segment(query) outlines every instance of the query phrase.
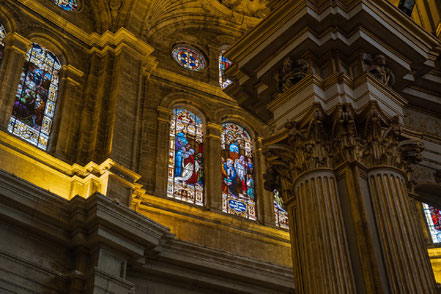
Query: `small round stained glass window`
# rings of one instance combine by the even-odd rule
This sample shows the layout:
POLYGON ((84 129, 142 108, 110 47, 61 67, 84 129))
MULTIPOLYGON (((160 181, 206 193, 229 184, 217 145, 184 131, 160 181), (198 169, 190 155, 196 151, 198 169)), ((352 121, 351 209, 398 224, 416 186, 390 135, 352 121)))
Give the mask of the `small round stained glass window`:
POLYGON ((205 67, 205 60, 202 54, 197 51, 197 50, 182 46, 178 46, 173 49, 172 54, 173 58, 178 62, 178 64, 187 69, 195 71, 199 71, 204 69, 205 67))

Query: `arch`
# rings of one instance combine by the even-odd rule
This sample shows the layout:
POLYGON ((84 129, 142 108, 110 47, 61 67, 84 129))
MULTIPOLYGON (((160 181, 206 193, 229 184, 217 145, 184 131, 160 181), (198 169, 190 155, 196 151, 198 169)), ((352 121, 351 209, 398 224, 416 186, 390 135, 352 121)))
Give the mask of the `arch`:
POLYGON ((255 150, 252 137, 245 128, 234 122, 224 122, 222 125, 221 145, 222 187, 222 208, 224 212, 253 220, 257 220, 256 205, 255 176, 255 150))
POLYGON ((206 103, 203 96, 200 96, 196 94, 191 94, 180 92, 176 92, 168 95, 161 100, 160 107, 167 108, 171 110, 176 107, 181 106, 188 108, 190 110, 195 112, 195 114, 199 114, 204 123, 208 121, 212 121, 214 116, 213 112, 210 108, 206 107, 206 103))
POLYGON ((185 108, 177 107, 173 109, 173 114, 170 125, 170 138, 168 168, 167 197, 172 198, 191 203, 196 205, 203 206, 205 201, 204 196, 204 124, 198 116, 185 108))
POLYGON ((61 68, 61 64, 57 56, 51 51, 34 42, 26 55, 26 59, 17 89, 15 102, 8 126, 8 131, 13 134, 43 150, 47 150, 48 145, 55 117, 58 97, 59 83, 59 72, 61 68))

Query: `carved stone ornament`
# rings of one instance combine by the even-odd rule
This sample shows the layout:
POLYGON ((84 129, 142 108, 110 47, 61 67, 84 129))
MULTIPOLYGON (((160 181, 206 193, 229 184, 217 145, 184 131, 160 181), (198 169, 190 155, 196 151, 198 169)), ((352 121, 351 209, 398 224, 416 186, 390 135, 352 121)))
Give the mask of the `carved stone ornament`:
POLYGON ((307 61, 302 59, 296 60, 288 56, 284 61, 282 69, 274 75, 275 81, 276 79, 278 89, 281 94, 286 91, 292 87, 307 75, 309 65, 307 61))
POLYGON ((395 77, 391 69, 387 66, 386 61, 386 57, 382 54, 365 54, 363 58, 364 62, 366 66, 366 72, 368 72, 375 76, 376 78, 389 87, 393 87, 395 83, 395 77))
POLYGON ((419 141, 406 139, 401 135, 402 127, 398 117, 388 118, 381 114, 376 103, 371 103, 361 114, 356 114, 349 105, 341 105, 328 115, 318 106, 300 122, 288 121, 285 126, 288 131, 287 138, 276 144, 269 146, 265 152, 267 163, 267 172, 265 176, 265 189, 272 191, 277 188, 285 198, 288 195, 293 195, 293 185, 296 178, 303 172, 321 168, 335 168, 342 163, 356 161, 370 168, 377 166, 390 166, 400 169, 405 173, 410 173, 410 165, 422 160, 423 143, 419 141))

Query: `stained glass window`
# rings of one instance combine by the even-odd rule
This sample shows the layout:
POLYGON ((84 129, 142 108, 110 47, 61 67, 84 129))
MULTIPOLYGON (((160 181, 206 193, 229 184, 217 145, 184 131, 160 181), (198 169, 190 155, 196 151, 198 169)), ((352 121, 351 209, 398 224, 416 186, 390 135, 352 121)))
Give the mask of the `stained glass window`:
POLYGON ((239 125, 232 123, 223 123, 222 144, 222 154, 221 158, 222 162, 222 188, 223 210, 224 212, 251 219, 256 221, 255 187, 254 176, 253 150, 251 138, 247 131, 239 125))
POLYGON ((280 195, 278 191, 274 189, 274 204, 275 220, 276 226, 286 229, 290 228, 289 227, 288 220, 288 214, 284 209, 282 206, 282 200, 280 195))
POLYGON ((3 57, 3 51, 5 46, 4 39, 6 35, 6 32, 3 26, 0 21, 0 66, 1 68, 3 57))
POLYGON ((188 110, 179 108, 173 110, 173 116, 170 129, 170 145, 168 169, 168 179, 167 196, 176 199, 203 206, 204 202, 204 172, 203 165, 204 161, 203 150, 203 124, 198 116, 188 110))
POLYGON ((173 58, 178 62, 178 64, 185 68, 190 70, 197 71, 201 70, 205 68, 205 61, 204 57, 200 53, 193 49, 186 47, 180 46, 173 48, 172 54, 173 58))
POLYGON ((55 55, 46 49, 36 44, 32 44, 32 48, 26 53, 26 61, 20 79, 13 108, 8 127, 8 131, 36 146, 46 151, 53 122, 56 107, 60 65, 59 61, 55 55))
POLYGON ((62 8, 63 9, 67 11, 77 11, 78 9, 78 0, 53 0, 55 4, 62 8))
POLYGON ((219 83, 222 89, 226 88, 228 86, 233 82, 224 76, 225 69, 226 70, 231 66, 232 62, 225 57, 224 56, 225 50, 222 50, 219 56, 219 83))
POLYGON ((423 203, 423 207, 430 234, 433 242, 435 244, 441 243, 441 212, 436 207, 423 203))

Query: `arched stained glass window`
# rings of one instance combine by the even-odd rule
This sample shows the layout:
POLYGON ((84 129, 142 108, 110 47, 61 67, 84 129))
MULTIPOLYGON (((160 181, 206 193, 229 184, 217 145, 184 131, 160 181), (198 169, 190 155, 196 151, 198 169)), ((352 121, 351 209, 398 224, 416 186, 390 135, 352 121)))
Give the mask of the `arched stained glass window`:
POLYGON ((185 109, 178 108, 173 110, 173 117, 171 121, 170 134, 170 145, 168 171, 168 179, 167 196, 176 199, 203 206, 204 202, 204 176, 203 163, 204 159, 203 152, 203 124, 200 118, 193 113, 185 109))
POLYGON ((178 46, 173 49, 172 54, 173 58, 175 59, 178 64, 187 69, 194 71, 199 71, 204 69, 205 67, 205 60, 202 54, 193 49, 186 47, 182 46, 178 46))
POLYGON ((3 52, 5 45, 4 41, 6 34, 6 32, 3 26, 0 21, 0 66, 1 68, 3 57, 3 52))
POLYGON ((13 108, 13 112, 9 120, 8 130, 15 135, 46 151, 50 135, 54 117, 57 100, 57 96, 59 77, 60 63, 55 55, 46 49, 36 44, 32 44, 32 48, 26 53, 26 61, 20 79, 13 108))
POLYGON ((288 213, 286 212, 282 206, 282 200, 280 195, 278 191, 274 189, 274 204, 275 220, 276 226, 286 229, 289 229, 288 217, 288 213))
POLYGON ((223 210, 224 212, 244 217, 249 219, 256 220, 255 188, 254 175, 253 150, 251 138, 248 132, 238 125, 233 123, 223 123, 222 144, 222 188, 223 210))
POLYGON ((232 62, 225 57, 224 56, 225 50, 222 50, 219 56, 219 83, 222 89, 226 88, 228 86, 233 82, 224 76, 225 69, 226 71, 232 64, 232 62))
POLYGON ((437 244, 441 243, 441 213, 439 209, 433 206, 423 203, 423 207, 430 235, 431 235, 432 243, 437 244))
POLYGON ((77 11, 78 9, 78 0, 53 0, 56 5, 67 11, 77 11))

